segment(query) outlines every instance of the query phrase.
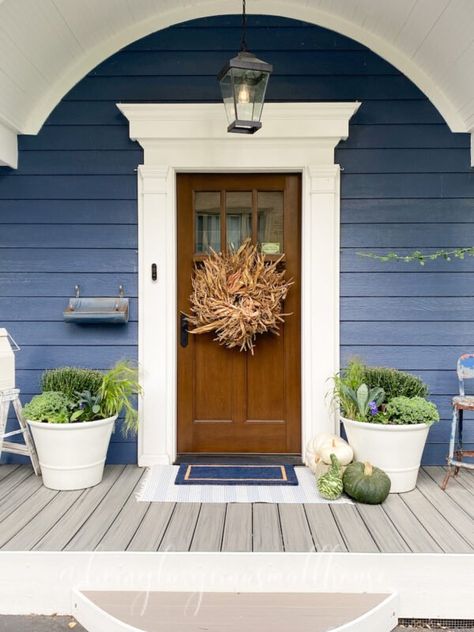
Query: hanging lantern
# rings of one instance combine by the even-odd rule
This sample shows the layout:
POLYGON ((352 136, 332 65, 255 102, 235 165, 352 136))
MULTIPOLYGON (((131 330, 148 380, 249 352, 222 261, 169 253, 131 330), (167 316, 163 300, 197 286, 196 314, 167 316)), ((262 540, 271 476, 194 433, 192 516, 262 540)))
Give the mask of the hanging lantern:
POLYGON ((272 65, 261 60, 247 50, 246 41, 246 9, 245 0, 243 0, 242 27, 241 49, 237 56, 229 60, 218 75, 223 100, 229 124, 227 128, 228 132, 250 134, 254 133, 263 126, 260 121, 269 77, 273 69, 272 65))

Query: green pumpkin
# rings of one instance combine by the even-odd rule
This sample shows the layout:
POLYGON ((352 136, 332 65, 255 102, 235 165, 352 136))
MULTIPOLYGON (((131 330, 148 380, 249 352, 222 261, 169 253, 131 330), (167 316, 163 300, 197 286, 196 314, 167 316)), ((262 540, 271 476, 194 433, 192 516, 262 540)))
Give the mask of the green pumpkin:
POLYGON ((343 476, 343 484, 345 493, 358 502, 369 504, 380 504, 386 499, 389 493, 391 485, 390 479, 384 471, 371 465, 370 463, 355 462, 347 466, 343 476))
POLYGON ((317 487, 320 494, 323 498, 330 500, 336 500, 342 495, 343 487, 341 468, 340 464, 335 454, 330 454, 331 464, 330 469, 324 474, 317 479, 317 487))

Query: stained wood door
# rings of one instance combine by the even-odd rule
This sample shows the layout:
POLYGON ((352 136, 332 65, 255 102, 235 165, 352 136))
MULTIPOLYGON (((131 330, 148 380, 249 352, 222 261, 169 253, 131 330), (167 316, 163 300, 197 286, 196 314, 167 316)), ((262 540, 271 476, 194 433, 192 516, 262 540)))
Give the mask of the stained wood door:
POLYGON ((177 382, 178 404, 178 453, 253 453, 300 454, 301 427, 300 302, 300 228, 301 184, 298 174, 229 174, 221 175, 199 174, 181 174, 177 178, 178 242, 177 246, 178 310, 178 369, 177 382), (271 334, 259 335, 254 353, 224 348, 214 341, 211 334, 187 335, 182 323, 182 314, 188 313, 193 270, 212 248, 217 251, 233 246, 237 248, 247 236, 258 243, 269 259, 283 254, 287 277, 295 280, 285 302, 284 311, 290 313, 278 336, 271 334))

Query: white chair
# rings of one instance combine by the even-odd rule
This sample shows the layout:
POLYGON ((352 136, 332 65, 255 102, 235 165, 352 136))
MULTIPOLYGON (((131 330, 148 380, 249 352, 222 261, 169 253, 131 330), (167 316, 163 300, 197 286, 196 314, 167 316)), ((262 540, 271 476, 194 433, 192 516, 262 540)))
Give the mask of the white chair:
POLYGON ((20 389, 10 389, 0 391, 0 457, 3 452, 23 455, 29 457, 36 475, 40 475, 41 471, 39 461, 29 427, 23 416, 21 403, 19 397, 20 389), (11 402, 20 428, 6 433, 7 422, 11 402), (4 440, 20 434, 23 435, 24 443, 9 441, 4 440))

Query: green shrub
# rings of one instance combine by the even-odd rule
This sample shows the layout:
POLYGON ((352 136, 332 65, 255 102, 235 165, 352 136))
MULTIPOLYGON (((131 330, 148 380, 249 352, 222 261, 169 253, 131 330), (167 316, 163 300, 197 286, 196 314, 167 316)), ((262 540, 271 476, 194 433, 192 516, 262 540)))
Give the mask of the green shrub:
POLYGON ((434 403, 428 401, 421 397, 415 397, 411 398, 403 396, 393 398, 389 401, 386 407, 386 415, 390 423, 399 424, 418 424, 423 423, 430 425, 435 422, 439 421, 439 414, 437 408, 434 403))
POLYGON ((402 396, 410 398, 417 397, 426 398, 428 395, 428 387, 421 379, 408 373, 391 368, 381 367, 374 367, 364 366, 364 378, 362 381, 367 383, 370 388, 380 387, 384 390, 387 402, 397 397, 402 396))
POLYGON ((41 382, 42 392, 51 391, 62 392, 72 400, 78 400, 78 393, 88 392, 94 395, 98 395, 104 376, 101 371, 95 370, 71 367, 63 367, 45 371, 42 375, 41 382))
POLYGON ((26 418, 35 421, 39 421, 53 423, 69 423, 69 406, 71 402, 67 395, 61 392, 49 391, 36 396, 24 407, 23 411, 26 418))

